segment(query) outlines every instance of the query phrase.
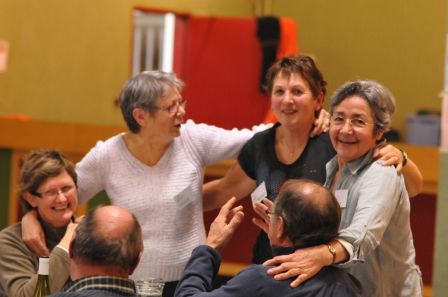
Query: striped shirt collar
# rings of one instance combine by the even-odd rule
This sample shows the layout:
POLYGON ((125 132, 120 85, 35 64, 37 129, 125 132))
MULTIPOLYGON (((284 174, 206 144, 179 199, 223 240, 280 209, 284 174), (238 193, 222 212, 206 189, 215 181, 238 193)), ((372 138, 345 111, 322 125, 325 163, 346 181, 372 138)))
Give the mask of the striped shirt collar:
POLYGON ((72 292, 86 290, 94 289, 99 290, 105 290, 118 291, 129 294, 136 294, 135 284, 133 280, 119 277, 109 276, 98 275, 94 276, 90 276, 79 279, 75 281, 71 281, 64 286, 64 291, 68 292, 72 292))

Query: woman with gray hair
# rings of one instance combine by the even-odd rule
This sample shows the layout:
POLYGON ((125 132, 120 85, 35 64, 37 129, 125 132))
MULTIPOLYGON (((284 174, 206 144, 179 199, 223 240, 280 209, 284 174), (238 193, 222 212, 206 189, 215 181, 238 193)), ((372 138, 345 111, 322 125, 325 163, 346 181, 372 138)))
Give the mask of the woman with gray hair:
POLYGON ((316 274, 322 267, 337 264, 342 268, 346 268, 359 279, 367 296, 421 296, 422 292, 421 272, 415 262, 415 251, 410 224, 410 202, 403 177, 397 174, 392 166, 383 166, 374 160, 373 153, 376 146, 380 144, 384 133, 390 129, 392 115, 395 110, 395 100, 386 88, 374 81, 356 81, 347 83, 334 93, 330 107, 330 139, 337 153, 335 157, 327 163, 327 178, 325 184, 336 196, 342 209, 342 218, 338 237, 326 244, 298 250, 291 256, 279 257, 269 261, 269 265, 285 263, 269 271, 274 274, 289 270, 277 276, 278 280, 298 275, 296 282, 300 283, 316 274))
MULTIPOLYGON (((166 283, 164 296, 171 296, 193 249, 205 241, 205 229, 203 219, 202 186, 205 165, 228 159, 235 159, 243 144, 252 137, 254 131, 248 129, 240 130, 227 130, 203 124, 197 124, 190 120, 184 122, 186 101, 181 96, 183 84, 174 74, 157 71, 145 71, 131 78, 125 83, 120 96, 120 107, 129 131, 98 142, 76 166, 78 176, 79 198, 82 204, 104 189, 112 203, 128 210, 137 217, 142 227, 144 242, 144 253, 139 265, 132 276, 135 280, 151 277, 162 278, 166 283)), ((30 228, 28 233, 38 233, 30 228)), ((34 221, 30 226, 36 226, 34 221)))
MULTIPOLYGON (((205 242, 205 231, 203 219, 203 208, 202 185, 205 165, 219 161, 236 158, 243 145, 253 136, 255 130, 227 130, 203 124, 197 124, 190 120, 184 122, 185 108, 186 103, 181 94, 183 84, 174 74, 157 71, 146 71, 129 79, 123 87, 120 98, 120 107, 129 132, 119 134, 105 141, 101 141, 76 165, 79 181, 79 200, 85 202, 102 190, 106 191, 113 204, 123 207, 136 215, 142 227, 145 249, 139 265, 132 276, 135 280, 150 277, 162 278, 166 283, 163 296, 171 296, 194 247, 205 242)), ((314 113, 308 116, 311 120, 310 125, 316 121, 314 113)), ((213 201, 217 198, 205 198, 204 200, 213 201)), ((261 126, 259 130, 267 127, 261 126)))
POLYGON ((129 132, 117 135, 105 141, 101 141, 78 163, 76 168, 79 178, 79 201, 84 202, 102 190, 106 190, 111 202, 132 212, 138 219, 142 227, 144 243, 144 252, 139 265, 132 276, 135 280, 153 277, 161 278, 167 282, 165 295, 170 295, 170 289, 174 290, 193 248, 205 241, 202 202, 202 183, 205 166, 218 161, 235 158, 241 147, 254 133, 250 130, 227 130, 203 124, 197 124, 190 120, 184 122, 186 102, 181 95, 183 84, 174 74, 157 71, 146 71, 129 79, 123 87, 120 98, 120 107, 129 132))

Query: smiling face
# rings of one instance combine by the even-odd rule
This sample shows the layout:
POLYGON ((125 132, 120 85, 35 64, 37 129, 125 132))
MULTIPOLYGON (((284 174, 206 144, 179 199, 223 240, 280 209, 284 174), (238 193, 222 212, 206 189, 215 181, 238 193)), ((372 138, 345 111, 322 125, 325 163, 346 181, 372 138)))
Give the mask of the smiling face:
POLYGON ((37 189, 35 194, 28 192, 24 193, 24 198, 32 207, 36 208, 41 218, 52 227, 57 228, 63 227, 67 225, 77 208, 77 192, 75 183, 70 175, 64 169, 59 175, 47 178, 37 189))
POLYGON ((344 119, 344 123, 339 125, 332 120, 330 127, 330 135, 331 141, 337 153, 339 160, 345 162, 350 162, 362 156, 375 146, 376 142, 381 139, 383 133, 376 134, 374 133, 375 123, 373 113, 366 100, 358 96, 353 96, 345 99, 333 108, 332 118, 344 119), (361 119, 364 125, 357 125, 356 122, 361 123, 361 119), (354 124, 350 123, 351 120, 354 124))
POLYGON ((307 81, 303 79, 301 75, 294 73, 288 75, 280 72, 274 80, 271 96, 273 112, 282 126, 295 128, 300 127, 308 130, 312 129, 312 125, 315 118, 315 112, 321 109, 323 98, 322 94, 318 99, 314 97, 307 81))

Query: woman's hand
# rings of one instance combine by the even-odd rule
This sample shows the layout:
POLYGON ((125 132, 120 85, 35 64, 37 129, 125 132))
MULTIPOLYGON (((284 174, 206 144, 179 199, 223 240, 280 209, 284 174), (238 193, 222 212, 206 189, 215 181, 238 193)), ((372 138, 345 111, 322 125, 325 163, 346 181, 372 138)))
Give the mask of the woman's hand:
POLYGON ((260 218, 253 218, 252 220, 255 225, 256 225, 266 233, 268 233, 270 220, 269 215, 273 210, 273 202, 266 198, 264 198, 262 202, 264 203, 256 202, 253 206, 254 211, 258 214, 260 218))
POLYGON ((64 249, 68 251, 69 249, 70 243, 72 239, 74 233, 78 224, 74 222, 70 222, 67 227, 66 231, 63 237, 59 243, 59 245, 63 247, 64 249))
POLYGON ((330 115, 327 111, 322 108, 319 112, 318 116, 315 120, 313 126, 313 128, 310 134, 311 138, 316 136, 324 132, 328 132, 330 123, 330 115))
POLYGON ((68 251, 70 246, 71 241, 75 232, 76 228, 81 221, 82 221, 85 216, 86 215, 81 215, 83 216, 78 217, 68 224, 67 227, 66 231, 63 237, 59 243, 59 245, 60 245, 68 251))
POLYGON ((329 265, 328 258, 329 254, 327 246, 323 245, 310 247, 296 250, 293 254, 278 256, 263 263, 263 265, 277 266, 270 269, 266 272, 277 280, 285 280, 295 276, 297 276, 297 278, 291 282, 290 287, 296 287, 305 281, 317 274, 324 266, 329 265))
POLYGON ((381 160, 382 166, 387 166, 394 165, 398 174, 403 174, 407 191, 408 191, 409 197, 413 197, 417 195, 422 192, 423 188, 423 177, 418 167, 411 159, 407 159, 404 165, 404 153, 400 150, 392 145, 387 144, 385 145, 377 147, 374 152, 374 158, 381 160))
POLYGON ((24 215, 21 221, 22 227, 22 238, 24 242, 28 247, 32 251, 39 257, 49 257, 50 253, 47 246, 46 247, 45 235, 41 226, 37 218, 37 214, 36 210, 31 210, 24 215))
POLYGON ((377 147, 374 152, 374 158, 380 160, 381 160, 381 164, 384 166, 390 166, 392 165, 396 167, 396 171, 400 174, 403 168, 403 163, 404 159, 402 151, 390 144, 385 144, 377 147))

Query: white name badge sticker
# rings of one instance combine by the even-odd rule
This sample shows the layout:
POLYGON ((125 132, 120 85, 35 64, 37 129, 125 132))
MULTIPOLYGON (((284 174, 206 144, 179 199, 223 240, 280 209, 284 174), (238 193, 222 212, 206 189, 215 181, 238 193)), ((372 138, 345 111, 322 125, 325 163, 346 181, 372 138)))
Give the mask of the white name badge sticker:
POLYGON ((262 182, 251 194, 252 205, 253 204, 257 202, 260 202, 265 198, 267 197, 267 192, 265 184, 265 182, 262 182))
POLYGON ((341 208, 345 208, 346 206, 348 194, 348 189, 343 189, 339 190, 336 190, 334 194, 336 199, 339 203, 341 208))

